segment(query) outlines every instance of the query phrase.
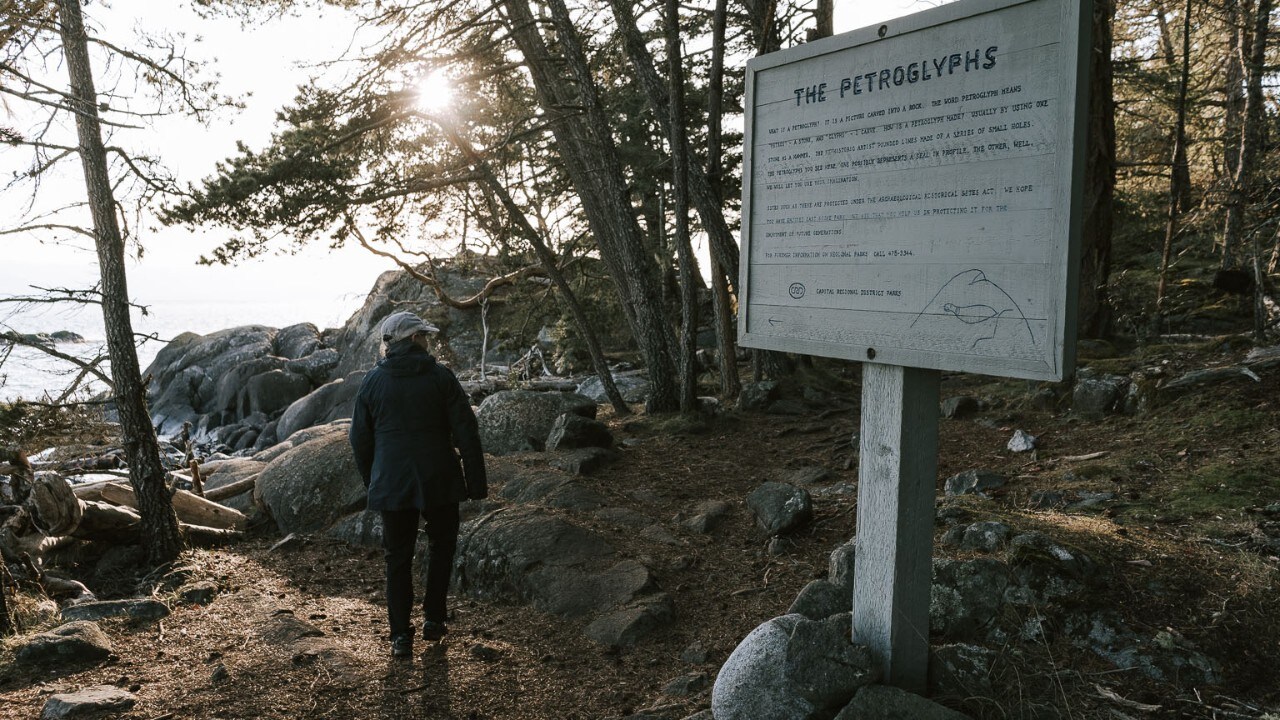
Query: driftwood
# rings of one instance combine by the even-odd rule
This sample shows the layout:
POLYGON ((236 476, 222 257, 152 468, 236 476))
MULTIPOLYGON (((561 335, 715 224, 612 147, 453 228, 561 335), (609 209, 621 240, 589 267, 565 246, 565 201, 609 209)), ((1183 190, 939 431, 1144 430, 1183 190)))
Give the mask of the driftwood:
POLYGON ((192 492, 199 497, 206 497, 203 487, 203 480, 198 461, 192 458, 189 465, 191 472, 191 476, 192 492))
POLYGON ((188 543, 194 547, 207 548, 221 547, 244 537, 244 532, 232 529, 213 528, 194 525, 180 524, 181 529, 186 537, 188 543))
MULTIPOLYGON (((243 513, 211 501, 184 490, 176 490, 171 497, 173 508, 179 520, 187 524, 226 529, 243 530, 248 522, 243 513)), ((137 505, 132 488, 118 483, 105 483, 100 490, 103 500, 114 504, 127 506, 136 509, 137 505)))
POLYGON ((36 477, 26 503, 31 513, 32 524, 43 534, 50 537, 66 535, 75 531, 81 521, 82 509, 69 484, 61 476, 51 473, 42 473, 36 477))
POLYGON ((206 500, 215 501, 222 501, 242 494, 253 490, 255 486, 259 474, 256 473, 245 478, 220 487, 214 488, 206 491, 204 496, 206 500))
POLYGON ((135 509, 94 500, 79 500, 83 514, 81 525, 72 536, 79 539, 123 543, 137 542, 141 517, 135 509))

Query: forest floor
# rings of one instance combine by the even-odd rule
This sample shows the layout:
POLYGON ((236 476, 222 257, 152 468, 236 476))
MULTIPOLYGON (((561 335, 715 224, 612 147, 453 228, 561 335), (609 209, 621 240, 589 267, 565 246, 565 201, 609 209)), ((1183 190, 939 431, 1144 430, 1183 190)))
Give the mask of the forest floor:
MULTIPOLYGON (((855 493, 831 492, 815 498, 816 520, 772 555, 743 501, 757 485, 815 465, 833 471, 823 486, 857 482, 858 365, 822 363, 793 382, 810 387, 811 413, 789 416, 726 412, 706 422, 647 416, 602 417, 626 445, 620 461, 583 481, 618 507, 630 507, 667 522, 704 500, 725 499, 733 508, 725 523, 706 536, 678 532, 674 546, 636 538, 619 550, 644 559, 675 603, 675 620, 628 650, 608 651, 583 636, 584 621, 566 621, 534 609, 454 596, 450 634, 439 645, 419 643, 413 661, 394 661, 388 651, 382 596, 381 551, 314 538, 293 549, 271 552, 278 537, 263 536, 220 550, 190 552, 181 576, 216 581, 221 593, 209 606, 175 604, 171 616, 153 623, 102 622, 115 644, 113 660, 79 671, 52 674, 16 663, 10 642, 0 654, 0 720, 36 717, 49 694, 100 683, 134 690, 139 704, 119 718, 407 718, 512 719, 658 717, 683 718, 709 706, 710 685, 687 695, 663 695, 667 682, 690 673, 714 674, 739 641, 759 623, 784 613, 806 582, 826 575, 828 554, 855 534, 855 493), (237 602, 248 593, 317 627, 354 660, 342 671, 262 640, 260 617, 237 602), (705 663, 680 659, 696 643, 705 651, 705 663)), ((944 478, 973 467, 1002 473, 1011 480, 993 499, 952 498, 977 520, 1001 520, 1020 531, 1038 530, 1088 554, 1114 578, 1091 601, 1116 611, 1136 630, 1173 633, 1223 664, 1220 686, 1180 687, 1121 670, 1065 641, 1018 648, 1018 662, 997 663, 993 696, 953 704, 976 718, 1260 717, 1280 711, 1280 560, 1252 543, 1280 502, 1280 374, 1272 370, 1257 381, 1213 385, 1138 415, 1085 420, 1063 410, 1070 400, 1032 402, 1037 391, 1053 385, 944 374, 941 397, 967 395, 981 400, 983 410, 963 420, 940 420, 939 496, 944 478), (1116 500, 1082 512, 1029 509, 1033 491, 1066 489, 1116 493, 1116 500), (1010 453, 1005 445, 1016 428, 1040 438, 1035 455, 1010 453)), ((1167 376, 1240 361, 1248 344, 1228 338, 1200 344, 1156 346, 1080 362, 1113 372, 1159 366, 1167 376)), ((168 600, 162 578, 151 576, 122 583, 168 600)), ((493 460, 499 490, 504 466, 537 461, 529 455, 493 460)), ((961 552, 935 544, 935 556, 960 557, 961 552)))

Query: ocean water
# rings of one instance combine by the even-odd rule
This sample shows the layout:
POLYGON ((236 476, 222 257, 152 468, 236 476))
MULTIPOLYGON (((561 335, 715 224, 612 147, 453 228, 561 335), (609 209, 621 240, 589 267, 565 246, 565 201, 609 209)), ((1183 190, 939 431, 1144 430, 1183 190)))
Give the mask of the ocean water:
MULTIPOLYGON (((303 322, 311 322, 321 329, 339 327, 359 308, 364 298, 345 296, 321 299, 241 302, 231 301, 168 302, 152 303, 146 316, 135 310, 133 318, 134 333, 152 335, 158 339, 144 341, 138 348, 139 364, 144 371, 168 341, 184 332, 203 334, 245 325, 263 325, 280 328, 303 322)), ((0 402, 18 398, 36 400, 58 397, 80 371, 77 367, 33 348, 15 346, 6 356, 0 348, 0 402)), ((59 343, 55 347, 60 352, 87 360, 106 352, 105 335, 99 306, 86 306, 82 308, 31 311, 0 318, 0 323, 20 333, 51 333, 65 330, 86 338, 84 343, 59 343)), ((105 389, 101 381, 85 385, 89 393, 105 389)))

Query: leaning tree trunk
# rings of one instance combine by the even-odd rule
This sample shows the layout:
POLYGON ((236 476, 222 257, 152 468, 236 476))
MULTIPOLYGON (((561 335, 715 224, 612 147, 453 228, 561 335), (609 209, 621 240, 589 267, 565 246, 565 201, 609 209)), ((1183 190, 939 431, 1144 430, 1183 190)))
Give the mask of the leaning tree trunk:
POLYGON ((1078 304, 1078 324, 1081 338, 1105 338, 1111 331, 1112 309, 1107 289, 1111 256, 1115 182, 1115 139, 1114 106, 1111 53, 1112 47, 1112 27, 1115 10, 1114 0, 1095 0, 1093 7, 1092 25, 1093 35, 1093 54, 1090 73, 1090 99, 1084 185, 1084 216, 1078 304))
POLYGON ((595 85, 577 35, 563 2, 552 0, 549 4, 564 54, 563 63, 550 55, 526 0, 503 0, 502 5, 508 12, 511 34, 525 59, 543 110, 547 113, 562 161, 580 198, 589 223, 618 292, 645 363, 652 386, 648 409, 658 412, 678 409, 674 335, 663 311, 657 264, 647 255, 641 233, 631 208, 626 184, 606 115, 597 97, 595 85), (561 67, 565 62, 577 84, 578 97, 568 96, 561 67))
POLYGON ((98 105, 79 0, 58 0, 62 41, 70 81, 71 103, 75 111, 79 148, 95 235, 101 281, 101 300, 116 401, 132 485, 137 495, 142 522, 142 534, 150 562, 158 565, 173 561, 183 550, 184 542, 166 489, 158 442, 145 403, 145 393, 138 362, 130 316, 124 257, 124 242, 120 232, 97 111, 98 105))
POLYGON ((571 286, 560 269, 555 256, 506 189, 498 180, 492 169, 450 120, 438 117, 437 122, 458 150, 479 173, 506 210, 512 222, 530 244, 539 260, 559 292, 562 301, 569 310, 579 331, 587 345, 593 366, 616 413, 620 415, 630 415, 630 410, 616 385, 595 332, 571 286))

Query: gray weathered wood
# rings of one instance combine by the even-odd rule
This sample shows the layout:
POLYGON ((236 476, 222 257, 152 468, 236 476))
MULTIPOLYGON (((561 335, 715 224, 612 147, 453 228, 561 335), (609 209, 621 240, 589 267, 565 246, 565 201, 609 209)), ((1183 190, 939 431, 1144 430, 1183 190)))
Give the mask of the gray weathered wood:
POLYGON ((935 488, 937 471, 939 376, 938 371, 867 363, 863 372, 859 481, 857 513, 857 559, 854 572, 853 609, 853 639, 868 646, 881 663, 884 682, 918 693, 925 690, 927 673, 932 546, 935 488))
POLYGON ((742 289, 738 339, 743 346, 861 360, 872 347, 875 362, 1058 381, 1070 373, 1073 362, 1076 267, 1078 263, 1080 175, 1087 59, 1087 0, 976 0, 952 4, 748 61, 743 162, 742 289))

